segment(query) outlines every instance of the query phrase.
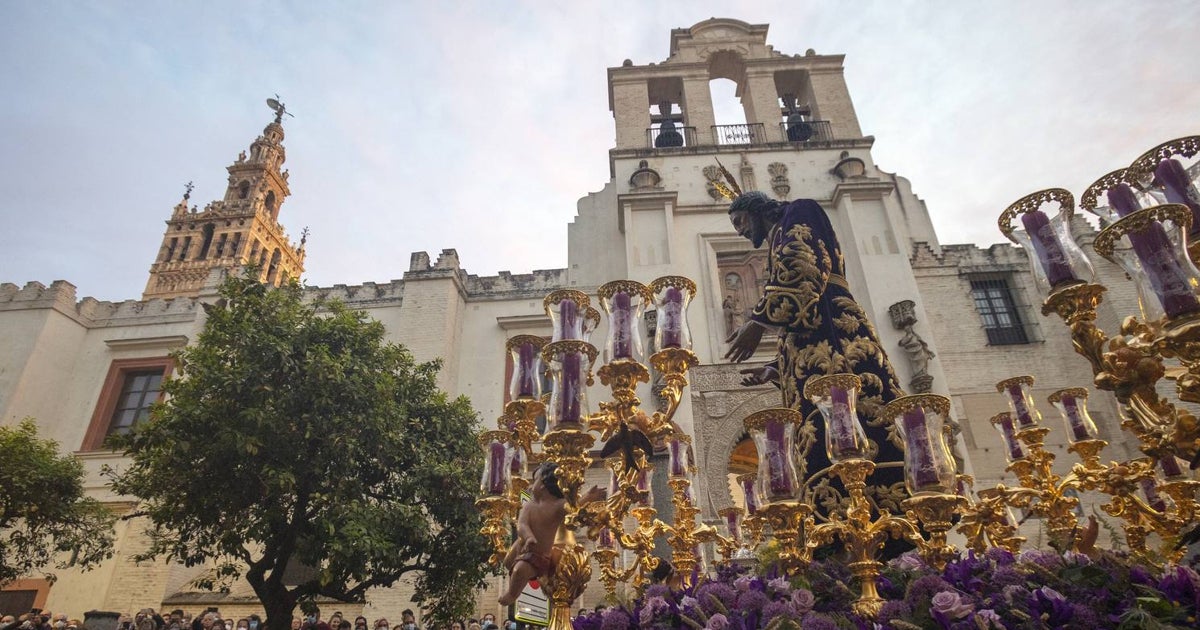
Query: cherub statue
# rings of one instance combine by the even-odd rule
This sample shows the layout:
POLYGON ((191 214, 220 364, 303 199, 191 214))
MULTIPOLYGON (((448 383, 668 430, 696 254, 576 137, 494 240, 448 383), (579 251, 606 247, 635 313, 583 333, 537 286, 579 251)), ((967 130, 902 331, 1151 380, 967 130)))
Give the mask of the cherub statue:
MULTIPOLYGON (((508 606, 514 602, 530 580, 552 574, 554 569, 553 545, 558 530, 567 516, 567 500, 556 476, 557 464, 553 462, 544 462, 536 469, 529 490, 532 497, 524 503, 518 515, 516 539, 505 557, 503 564, 511 573, 508 589, 498 600, 499 605, 508 606)), ((580 499, 581 504, 603 499, 606 492, 597 486, 593 486, 580 499)))

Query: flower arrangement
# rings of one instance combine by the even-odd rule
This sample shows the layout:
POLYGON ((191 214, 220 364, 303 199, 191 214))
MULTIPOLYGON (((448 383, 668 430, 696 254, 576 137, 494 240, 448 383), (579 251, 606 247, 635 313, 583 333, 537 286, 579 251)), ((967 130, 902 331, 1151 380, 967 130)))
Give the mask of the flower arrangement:
POLYGON ((724 567, 714 577, 681 591, 659 585, 651 586, 634 602, 575 618, 573 630, 633 630, 689 628, 693 630, 782 630, 791 628, 809 630, 921 630, 1168 629, 1197 627, 1200 608, 1200 575, 1190 567, 1170 565, 1163 569, 1150 568, 1114 552, 1102 552, 1091 557, 1082 554, 1032 550, 1016 555, 1001 549, 990 549, 985 555, 962 555, 938 572, 914 554, 905 554, 889 562, 878 580, 879 594, 887 600, 876 619, 865 619, 850 611, 858 592, 849 588, 850 570, 836 559, 814 562, 789 579, 772 564, 754 573, 750 568, 724 567))

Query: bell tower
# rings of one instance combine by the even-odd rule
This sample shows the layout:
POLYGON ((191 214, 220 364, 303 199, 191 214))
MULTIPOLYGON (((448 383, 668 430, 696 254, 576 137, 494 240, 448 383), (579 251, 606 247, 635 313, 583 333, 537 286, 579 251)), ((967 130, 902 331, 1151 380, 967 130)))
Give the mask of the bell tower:
POLYGON ((189 209, 191 183, 167 222, 167 227, 157 258, 151 266, 149 278, 142 299, 196 296, 212 268, 231 268, 252 264, 258 266, 262 281, 276 286, 303 273, 307 230, 297 246, 291 243, 278 220, 281 204, 289 194, 288 172, 280 169, 286 158, 282 117, 287 113, 283 105, 273 98, 267 102, 276 112, 275 118, 249 146, 249 157, 244 150, 227 169, 229 175, 227 189, 223 199, 210 202, 201 211, 194 205, 189 209))

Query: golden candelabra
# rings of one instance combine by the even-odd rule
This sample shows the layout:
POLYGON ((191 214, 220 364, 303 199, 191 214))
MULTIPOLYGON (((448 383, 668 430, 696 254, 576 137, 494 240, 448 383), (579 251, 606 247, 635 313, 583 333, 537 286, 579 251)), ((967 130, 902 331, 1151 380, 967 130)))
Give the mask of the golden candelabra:
POLYGON ((1200 403, 1200 274, 1192 262, 1200 250, 1200 195, 1179 158, 1194 158, 1200 151, 1200 135, 1167 141, 1142 154, 1127 167, 1103 175, 1083 192, 1079 207, 1099 218, 1105 227, 1092 242, 1096 254, 1119 265, 1138 291, 1140 312, 1123 319, 1118 335, 1111 336, 1095 324, 1106 287, 1095 282, 1091 262, 1073 238, 1074 198, 1066 189, 1041 190, 1015 201, 999 217, 999 227, 1007 237, 1027 249, 1038 285, 1046 293, 1042 314, 1057 314, 1069 329, 1075 351, 1089 361, 1097 388, 1113 393, 1122 411, 1122 428, 1137 437, 1138 447, 1147 457, 1101 465, 1099 455, 1106 443, 1094 436, 1068 436, 1081 460, 1064 479, 1057 479, 1050 470, 1038 435, 1021 431, 1031 456, 1011 466, 1028 493, 1011 487, 991 497, 1016 505, 1035 495, 1035 514, 1049 516, 1052 535, 1066 533, 1071 520, 1058 509, 1067 503, 1056 497, 1057 487, 1098 491, 1110 496, 1101 509, 1122 519, 1128 541, 1135 554, 1147 557, 1147 534, 1157 534, 1164 542, 1159 556, 1168 559, 1179 556, 1171 544, 1195 519, 1195 480, 1177 464, 1176 457, 1200 462, 1200 423, 1192 412, 1159 394, 1157 386, 1162 378, 1174 380, 1178 401, 1200 403), (1055 217, 1041 210, 1047 203, 1060 206, 1055 217), (1163 467, 1164 481, 1155 474, 1154 462, 1163 467), (1136 496, 1139 486, 1148 497, 1136 496))
MULTIPOLYGON (((555 538, 553 572, 541 578, 550 603, 550 629, 570 628, 571 607, 593 576, 590 559, 595 557, 605 589, 612 595, 618 583, 630 581, 640 589, 659 562, 653 554, 655 537, 667 535, 674 565, 683 581, 689 581, 696 563, 694 550, 703 542, 721 542, 715 528, 697 523, 690 477, 696 471, 690 459, 690 438, 679 434, 672 420, 682 400, 687 371, 697 364, 685 318, 686 307, 697 291, 694 283, 686 278, 669 275, 646 285, 626 280, 607 283, 596 292, 609 318, 609 334, 604 348, 605 362, 594 373, 611 392, 611 398, 598 404, 599 412, 586 415, 586 386, 593 383, 592 365, 600 352, 586 340, 601 320, 586 294, 572 289, 551 292, 543 302, 555 328, 554 341, 546 344, 538 337, 516 336, 506 344, 515 369, 508 402, 499 423, 512 454, 523 453, 530 462, 536 455, 533 446, 541 442, 540 460, 557 463, 556 476, 566 499, 566 517, 555 538), (659 519, 649 500, 650 452, 657 441, 685 447, 678 471, 673 454, 670 483, 675 516, 670 526, 659 519), (650 380, 650 369, 636 359, 642 348, 638 323, 642 309, 652 303, 660 316, 649 366, 661 375, 666 409, 648 414, 642 410, 636 387, 650 380), (604 444, 612 479, 609 495, 604 499, 582 503, 584 475, 595 461, 591 454, 597 439, 604 444), (548 401, 538 392, 539 360, 549 366, 554 386, 548 401), (629 567, 617 567, 622 548, 633 551, 635 560, 629 567), (598 545, 591 553, 575 537, 581 530, 598 545), (537 433, 536 419, 545 411, 549 427, 543 436, 537 433), (633 516, 638 525, 626 531, 625 516, 633 516)), ((516 485, 528 483, 527 470, 497 456, 485 469, 485 496, 477 502, 486 517, 482 533, 493 543, 494 560, 503 554, 508 525, 518 512, 516 485), (508 489, 488 488, 489 471, 503 467, 510 472, 508 489)), ((485 447, 495 444, 497 432, 488 432, 485 447)))

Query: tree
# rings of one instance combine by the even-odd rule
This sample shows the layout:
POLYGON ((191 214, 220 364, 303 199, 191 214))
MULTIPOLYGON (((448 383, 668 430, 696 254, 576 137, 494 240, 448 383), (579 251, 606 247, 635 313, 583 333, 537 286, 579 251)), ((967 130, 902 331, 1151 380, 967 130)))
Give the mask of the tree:
POLYGON ((417 363, 405 348, 386 342, 382 324, 333 301, 306 303, 301 287, 294 282, 273 290, 247 276, 227 278, 195 344, 175 353, 179 375, 163 384, 167 399, 153 409, 150 421, 118 441, 132 460, 123 471, 112 473, 114 490, 140 499, 149 521, 150 548, 143 557, 178 561, 190 566, 213 562, 219 579, 244 576, 266 609, 268 630, 287 630, 295 607, 319 597, 361 602, 370 588, 389 586, 406 573, 416 577, 417 597, 435 618, 461 614, 473 606, 473 590, 482 585, 488 551, 479 531, 480 517, 473 504, 482 467, 473 411, 464 396, 452 401, 435 386, 439 363, 417 363), (296 583, 284 575, 304 574, 296 583))
POLYGON ((84 495, 84 469, 79 461, 70 455, 60 456, 57 441, 38 439, 36 424, 30 419, 25 419, 15 427, 0 427, 0 451, 3 455, 3 463, 0 467, 0 584, 37 572, 52 580, 55 575, 43 571, 50 565, 66 569, 68 565, 89 568, 112 556, 114 515, 99 502, 84 495), (68 553, 72 554, 69 560, 61 559, 68 553))

